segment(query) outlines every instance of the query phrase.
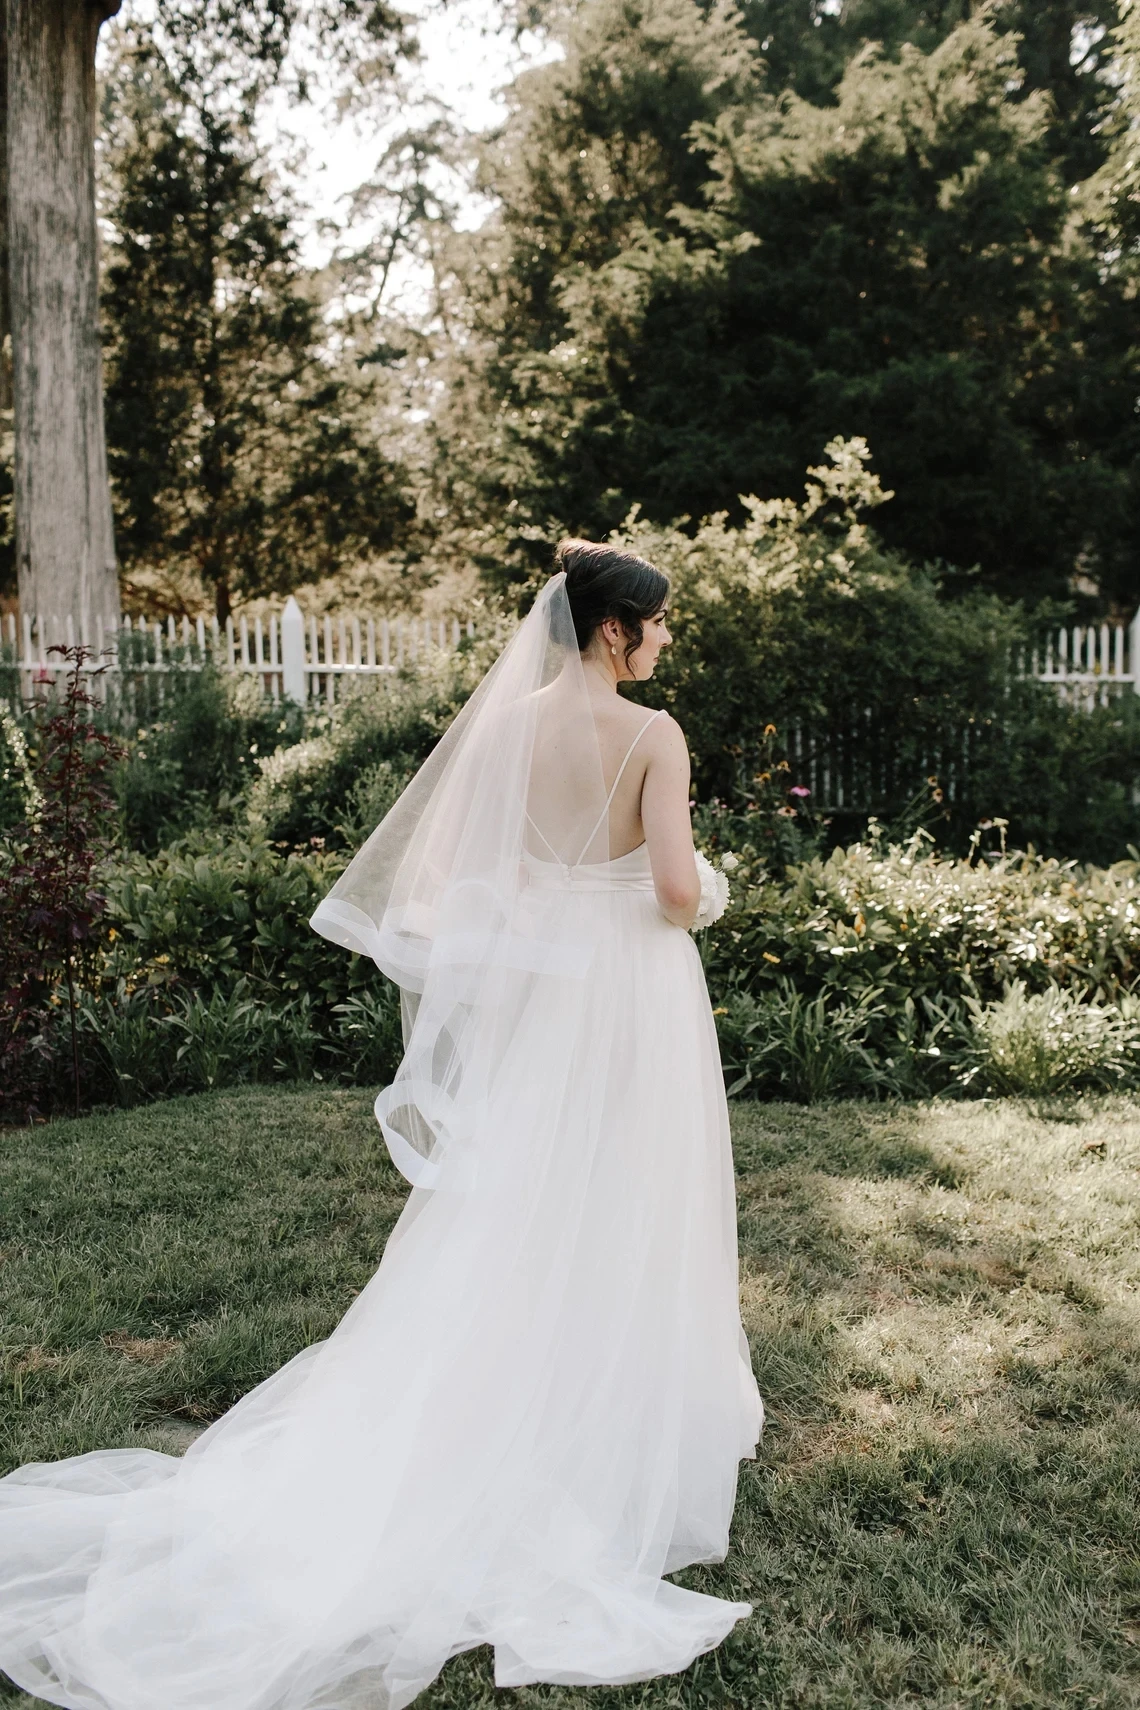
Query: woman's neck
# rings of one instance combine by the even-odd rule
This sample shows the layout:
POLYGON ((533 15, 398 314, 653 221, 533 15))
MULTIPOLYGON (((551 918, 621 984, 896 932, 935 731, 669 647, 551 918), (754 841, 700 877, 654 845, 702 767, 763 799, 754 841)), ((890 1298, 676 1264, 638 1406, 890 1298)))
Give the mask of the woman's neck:
POLYGON ((618 680, 616 674, 603 659, 593 652, 582 655, 584 668, 588 673, 587 681, 592 692, 604 691, 616 695, 618 690, 618 680))

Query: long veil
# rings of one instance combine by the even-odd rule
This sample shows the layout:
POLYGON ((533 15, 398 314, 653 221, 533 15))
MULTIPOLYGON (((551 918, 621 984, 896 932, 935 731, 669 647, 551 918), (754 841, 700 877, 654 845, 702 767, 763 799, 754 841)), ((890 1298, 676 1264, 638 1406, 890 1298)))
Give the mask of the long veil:
POLYGON ((540 907, 528 906, 528 851, 558 852, 569 870, 608 859, 607 801, 598 739, 562 572, 548 581, 533 607, 440 742, 312 916, 313 929, 346 948, 369 956, 402 991, 405 1053, 395 1080, 377 1099, 376 1113, 395 1164, 415 1186, 465 1188, 473 1179, 488 1072, 501 1053, 491 1048, 518 1004, 547 996, 534 990, 539 981, 564 987, 587 971, 591 945, 568 938, 549 893, 540 907))

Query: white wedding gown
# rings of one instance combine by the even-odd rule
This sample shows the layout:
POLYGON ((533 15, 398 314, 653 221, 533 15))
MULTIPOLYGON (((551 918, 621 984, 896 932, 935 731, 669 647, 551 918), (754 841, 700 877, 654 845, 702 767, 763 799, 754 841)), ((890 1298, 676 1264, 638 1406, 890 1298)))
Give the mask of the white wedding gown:
POLYGON ((515 972, 483 1022, 478 1167, 455 1191, 414 1188, 374 1276, 329 1340, 305 1350, 206 1431, 181 1459, 132 1448, 21 1468, 0 1483, 0 1667, 30 1693, 81 1710, 401 1710, 459 1650, 493 1644, 497 1685, 626 1683, 680 1670, 720 1641, 751 1607, 678 1588, 661 1576, 725 1556, 740 1458, 753 1454, 763 1415, 739 1318, 733 1182, 726 1104, 710 1005, 695 942, 660 914, 644 845, 619 859, 568 868, 527 853, 516 928, 536 923, 577 971, 562 981, 515 972))

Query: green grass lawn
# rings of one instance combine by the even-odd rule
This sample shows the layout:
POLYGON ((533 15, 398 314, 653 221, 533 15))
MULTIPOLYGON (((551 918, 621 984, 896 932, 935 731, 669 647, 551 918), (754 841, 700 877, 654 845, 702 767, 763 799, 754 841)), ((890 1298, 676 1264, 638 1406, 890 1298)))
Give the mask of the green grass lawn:
MULTIPOLYGON (((1014 1104, 734 1108, 745 1314, 770 1421, 760 1459, 743 1470, 732 1554, 724 1566, 683 1575, 687 1583, 755 1603, 755 1617, 683 1676, 620 1690, 545 1688, 495 1695, 486 1650, 456 1659, 419 1702, 427 1710, 476 1710, 490 1706, 851 1710, 880 1705, 1101 1708, 1140 1705, 1140 1311, 1140 1110, 1117 1099, 1035 1110, 1014 1104)), ((404 1191, 382 1150, 366 1093, 305 1088, 216 1094, 0 1136, 0 1290, 4 1303, 0 1462, 10 1465, 132 1442, 172 1450, 308 1341, 327 1333, 375 1266, 404 1191)))

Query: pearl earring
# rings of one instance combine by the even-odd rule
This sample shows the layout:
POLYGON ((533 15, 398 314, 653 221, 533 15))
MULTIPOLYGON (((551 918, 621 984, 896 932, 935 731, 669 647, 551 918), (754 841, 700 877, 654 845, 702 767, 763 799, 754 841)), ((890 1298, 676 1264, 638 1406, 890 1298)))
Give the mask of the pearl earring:
POLYGON ((616 645, 611 645, 611 654, 616 656, 617 650, 616 645))

